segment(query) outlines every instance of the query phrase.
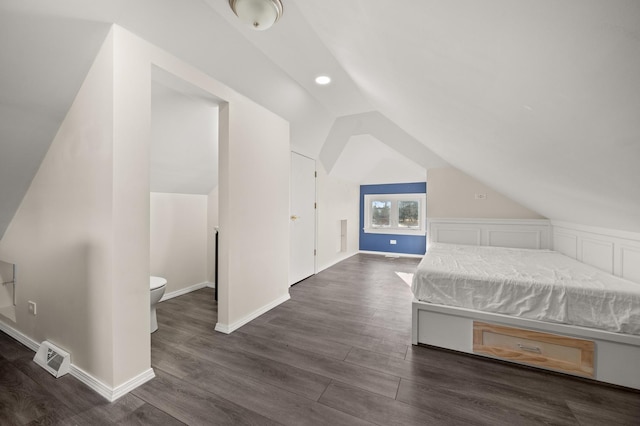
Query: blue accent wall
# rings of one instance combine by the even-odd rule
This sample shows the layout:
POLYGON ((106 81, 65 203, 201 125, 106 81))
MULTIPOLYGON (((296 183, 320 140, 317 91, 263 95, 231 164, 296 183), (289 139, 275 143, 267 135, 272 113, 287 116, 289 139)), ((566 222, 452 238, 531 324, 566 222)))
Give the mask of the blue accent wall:
POLYGON ((426 251, 426 236, 403 235, 393 234, 381 234, 365 233, 363 230, 365 221, 364 218, 364 196, 367 194, 404 194, 409 193, 414 194, 418 193, 422 194, 426 194, 426 182, 416 182, 418 183, 363 185, 360 186, 360 230, 359 249, 366 251, 373 251, 424 255, 426 251), (392 239, 398 242, 394 245, 389 244, 392 239))

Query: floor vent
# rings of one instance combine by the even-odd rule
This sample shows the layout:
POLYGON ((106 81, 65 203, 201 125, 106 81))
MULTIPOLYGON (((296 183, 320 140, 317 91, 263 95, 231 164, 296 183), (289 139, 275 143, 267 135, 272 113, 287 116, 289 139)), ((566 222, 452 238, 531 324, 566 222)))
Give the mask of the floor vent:
POLYGON ((34 358, 34 362, 35 362, 42 367, 56 378, 60 377, 69 372, 70 366, 70 354, 47 341, 43 341, 40 346, 34 358))

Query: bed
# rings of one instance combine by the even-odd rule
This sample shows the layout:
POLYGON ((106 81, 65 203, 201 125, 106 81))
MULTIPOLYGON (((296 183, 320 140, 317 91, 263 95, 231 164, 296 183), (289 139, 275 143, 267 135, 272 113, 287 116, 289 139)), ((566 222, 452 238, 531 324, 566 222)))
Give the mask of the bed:
POLYGON ((640 389, 640 284, 617 277, 553 251, 434 243, 419 265, 413 279, 412 288, 415 298, 413 304, 413 343, 431 345, 530 365, 640 389))

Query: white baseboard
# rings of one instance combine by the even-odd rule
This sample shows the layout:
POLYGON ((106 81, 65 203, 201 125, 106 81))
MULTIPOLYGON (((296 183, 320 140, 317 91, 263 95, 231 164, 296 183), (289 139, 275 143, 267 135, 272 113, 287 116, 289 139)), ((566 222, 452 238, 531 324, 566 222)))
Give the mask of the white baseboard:
POLYGON ((215 331, 221 332, 225 334, 229 334, 256 318, 272 309, 290 299, 290 295, 287 291, 287 293, 281 297, 251 313, 240 320, 235 322, 232 324, 225 324, 218 322, 215 327, 215 331))
POLYGON ((160 301, 161 302, 192 292, 206 287, 210 287, 215 288, 215 284, 210 282, 203 282, 201 283, 195 284, 184 288, 167 293, 165 293, 160 301))
MULTIPOLYGON (((123 396, 132 390, 155 377, 154 370, 150 368, 137 376, 114 388, 110 387, 83 370, 71 363, 69 374, 83 383, 110 402, 112 402, 123 396)), ((40 344, 24 334, 0 320, 0 330, 13 338, 35 352, 39 350, 40 344)))
POLYGON ((150 368, 145 371, 134 377, 122 384, 115 387, 112 392, 111 398, 106 398, 112 402, 123 396, 145 383, 154 378, 155 374, 153 369, 150 368))
POLYGON ((112 402, 125 395, 139 386, 154 378, 156 373, 150 368, 137 376, 118 386, 111 388, 80 368, 72 364, 70 370, 70 374, 109 401, 112 402))
POLYGON ((36 353, 39 348, 40 344, 34 340, 12 327, 1 320, 0 321, 0 331, 2 331, 30 349, 36 353))
POLYGON ((416 258, 420 258, 424 257, 424 254, 414 254, 400 253, 390 252, 372 251, 360 250, 359 253, 366 254, 371 254, 387 256, 392 257, 403 257, 416 258))

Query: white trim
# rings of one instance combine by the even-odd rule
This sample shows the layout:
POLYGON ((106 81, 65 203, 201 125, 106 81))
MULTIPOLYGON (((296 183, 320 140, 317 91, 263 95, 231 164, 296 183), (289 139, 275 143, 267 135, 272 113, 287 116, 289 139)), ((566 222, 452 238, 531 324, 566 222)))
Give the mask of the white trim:
POLYGON ((83 370, 71 363, 70 370, 70 374, 110 402, 114 402, 113 395, 113 389, 83 370))
POLYGON ((577 260, 633 282, 640 283, 640 233, 636 233, 602 228, 598 228, 564 222, 552 221, 553 241, 555 250, 577 260))
POLYGON ((537 249, 550 249, 552 245, 552 235, 551 222, 546 219, 512 219, 458 218, 427 218, 427 248, 430 243, 438 242, 487 246, 498 246, 537 249))
POLYGON ((192 292, 206 287, 210 287, 215 288, 215 284, 210 282, 204 282, 196 284, 177 290, 173 291, 169 293, 165 293, 160 301, 161 302, 183 295, 192 292))
POLYGON ((418 229, 414 230, 399 228, 363 228, 363 232, 366 234, 380 234, 399 235, 422 236, 426 236, 426 231, 423 229, 418 230, 418 229))
POLYGON ((410 235, 419 236, 425 236, 427 228, 426 217, 426 193, 393 193, 391 194, 364 194, 364 222, 363 233, 380 234, 410 235), (403 228, 398 225, 399 215, 398 201, 417 201, 419 205, 419 210, 420 228, 403 228), (380 201, 391 201, 390 224, 391 226, 387 228, 376 228, 371 225, 371 203, 373 200, 380 201))
POLYGON ((111 394, 111 399, 108 398, 110 402, 112 402, 123 396, 145 383, 154 378, 155 374, 153 369, 151 367, 145 371, 123 383, 119 385, 114 388, 111 394))
POLYGON ((511 225, 545 225, 550 223, 550 219, 524 219, 480 218, 447 218, 429 217, 426 222, 441 223, 449 223, 453 224, 462 223, 476 224, 480 223, 484 224, 511 225))
POLYGON ((424 257, 424 254, 416 254, 400 253, 392 252, 372 251, 361 250, 357 253, 366 254, 370 254, 388 256, 396 256, 401 257, 416 258, 420 258, 424 257))
MULTIPOLYGON (((314 275, 318 273, 318 258, 317 254, 318 250, 318 198, 318 160, 309 156, 300 153, 292 149, 289 154, 295 154, 301 157, 303 157, 314 162, 314 195, 313 199, 314 203, 313 222, 314 229, 313 236, 314 242, 313 246, 314 250, 313 263, 313 274, 309 275, 310 276, 314 275)), ((294 282, 289 281, 288 288, 308 277, 306 277, 294 282)), ((291 211, 291 199, 292 195, 290 189, 289 208, 291 211)), ((291 164, 289 173, 291 178, 292 169, 291 164)), ((291 236, 289 236, 290 241, 291 243, 291 236)), ((291 261, 291 256, 289 256, 289 257, 291 261)))
POLYGON ((234 331, 272 309, 290 299, 290 294, 288 292, 284 295, 256 310, 238 321, 237 321, 230 325, 217 322, 215 327, 215 331, 221 332, 225 334, 230 334, 234 331))
POLYGON ((39 349, 40 344, 34 340, 4 322, 0 318, 0 331, 2 331, 35 352, 39 349))
POLYGON ((125 395, 139 386, 154 378, 155 374, 152 368, 150 368, 131 379, 120 385, 112 388, 97 379, 88 373, 76 366, 71 364, 70 374, 110 402, 114 401, 125 395))
POLYGON ((551 220, 551 224, 553 227, 566 228, 574 230, 586 232, 592 234, 599 234, 608 237, 612 237, 630 240, 633 241, 640 241, 640 233, 613 229, 589 226, 562 221, 551 220))
POLYGON ((414 299, 412 305, 412 343, 431 345, 492 358, 492 356, 474 352, 472 343, 473 321, 476 320, 521 328, 553 333, 569 337, 586 338, 595 342, 597 353, 595 357, 595 380, 633 388, 640 389, 640 369, 629 369, 627 365, 633 365, 640 355, 640 336, 617 333, 565 324, 553 323, 456 307, 432 304, 414 299))
MULTIPOLYGON (((617 333, 604 330, 584 327, 568 324, 547 322, 538 320, 520 317, 453 306, 434 304, 418 300, 414 298, 412 303, 414 311, 421 310, 474 319, 478 319, 491 322, 492 321, 515 326, 526 326, 527 328, 553 332, 564 335, 604 340, 636 346, 640 346, 640 336, 636 335, 617 333)), ((412 337, 413 343, 416 343, 415 337, 419 336, 419 333, 412 337)))
MULTIPOLYGON (((137 376, 114 388, 110 387, 75 365, 71 363, 69 374, 78 380, 83 383, 110 402, 114 401, 155 377, 154 371, 150 368, 137 376)), ((35 352, 39 350, 40 344, 24 334, 0 320, 0 330, 13 338, 35 352)))

